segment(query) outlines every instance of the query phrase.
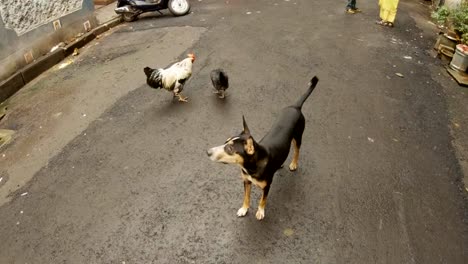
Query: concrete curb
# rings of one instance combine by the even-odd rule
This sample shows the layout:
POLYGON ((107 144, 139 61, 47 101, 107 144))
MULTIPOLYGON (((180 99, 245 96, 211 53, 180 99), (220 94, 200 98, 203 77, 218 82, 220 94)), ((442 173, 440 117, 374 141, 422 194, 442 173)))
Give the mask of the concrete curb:
POLYGON ((46 55, 39 58, 39 59, 23 68, 20 72, 22 75, 25 84, 29 82, 42 73, 52 67, 59 62, 65 58, 64 49, 59 48, 52 52, 46 55))
POLYGON ((101 35, 103 33, 116 26, 122 22, 122 18, 119 16, 118 16, 95 28, 92 31, 95 36, 101 35))
POLYGON ((0 103, 4 101, 9 98, 9 97, 15 93, 25 85, 21 72, 17 72, 11 76, 7 79, 0 83, 0 103))
POLYGON ((83 35, 77 39, 72 43, 68 45, 64 48, 65 56, 69 56, 70 55, 74 52, 75 48, 79 48, 78 49, 84 46, 91 41, 95 39, 96 36, 91 31, 83 35))
POLYGON ((0 82, 0 103, 4 101, 20 89, 26 84, 42 73, 55 65, 61 61, 66 57, 72 54, 75 48, 81 48, 101 34, 116 26, 122 22, 122 18, 119 16, 93 29, 89 32, 80 37, 64 48, 60 48, 39 58, 14 74, 3 82, 0 82))

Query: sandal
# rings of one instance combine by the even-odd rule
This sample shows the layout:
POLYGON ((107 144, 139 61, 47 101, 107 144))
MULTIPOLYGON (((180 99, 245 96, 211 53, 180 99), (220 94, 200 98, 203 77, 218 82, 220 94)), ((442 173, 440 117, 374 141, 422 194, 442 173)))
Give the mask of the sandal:
POLYGON ((386 22, 385 21, 384 26, 390 27, 393 27, 395 25, 391 22, 386 22))
POLYGON ((391 22, 386 21, 382 20, 378 21, 376 21, 376 24, 383 26, 392 27, 395 25, 391 22))
POLYGON ((387 25, 385 24, 387 23, 383 20, 379 20, 381 21, 376 21, 376 24, 383 26, 387 25))

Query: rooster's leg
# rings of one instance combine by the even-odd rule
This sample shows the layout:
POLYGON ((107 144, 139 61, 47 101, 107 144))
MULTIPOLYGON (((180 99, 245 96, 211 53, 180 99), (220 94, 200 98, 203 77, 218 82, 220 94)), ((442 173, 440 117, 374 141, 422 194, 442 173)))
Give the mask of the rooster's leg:
POLYGON ((189 102, 187 101, 188 97, 184 97, 179 93, 181 92, 183 88, 183 84, 178 82, 176 82, 173 92, 175 97, 178 97, 179 102, 189 102))
POLYGON ((188 99, 187 101, 188 97, 181 97, 179 94, 179 101, 182 102, 188 102, 188 99))
POLYGON ((220 90, 219 93, 219 98, 223 99, 224 97, 225 99, 225 91, 224 90, 220 90))
POLYGON ((178 97, 179 102, 188 102, 188 97, 184 97, 179 93, 174 93, 174 96, 177 97, 178 97))

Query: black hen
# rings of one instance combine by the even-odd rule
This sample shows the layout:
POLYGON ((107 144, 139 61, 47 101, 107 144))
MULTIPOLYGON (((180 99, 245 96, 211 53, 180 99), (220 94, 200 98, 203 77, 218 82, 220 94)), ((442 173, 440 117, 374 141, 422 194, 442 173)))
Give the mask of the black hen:
POLYGON ((212 71, 211 72, 210 76, 213 85, 216 91, 215 91, 219 96, 219 98, 224 98, 226 89, 228 89, 229 85, 228 76, 222 69, 216 69, 212 71))

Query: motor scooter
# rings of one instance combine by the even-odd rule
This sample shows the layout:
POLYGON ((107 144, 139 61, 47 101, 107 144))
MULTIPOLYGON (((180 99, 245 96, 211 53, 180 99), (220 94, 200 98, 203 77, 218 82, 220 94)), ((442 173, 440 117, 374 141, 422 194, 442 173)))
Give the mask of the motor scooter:
POLYGON ((189 0, 118 0, 117 5, 115 12, 122 15, 124 21, 129 22, 136 20, 139 15, 146 12, 152 12, 156 11, 162 14, 159 10, 168 9, 175 16, 179 16, 186 15, 190 10, 190 5, 189 0))

